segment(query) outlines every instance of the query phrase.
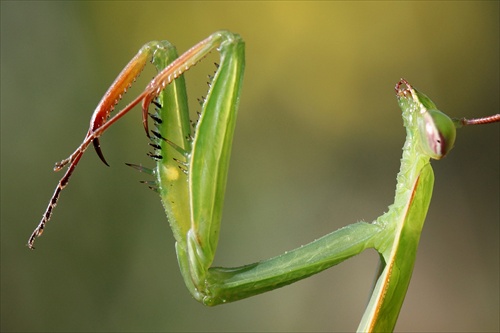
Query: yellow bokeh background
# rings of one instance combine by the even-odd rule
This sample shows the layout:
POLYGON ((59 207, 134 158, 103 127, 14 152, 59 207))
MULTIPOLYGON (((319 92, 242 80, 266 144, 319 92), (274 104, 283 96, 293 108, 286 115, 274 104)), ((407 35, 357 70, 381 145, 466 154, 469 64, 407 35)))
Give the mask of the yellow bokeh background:
MULTIPOLYGON (((403 76, 452 117, 471 117, 499 113, 499 2, 182 2, 41 2, 1 1, 1 331, 354 331, 362 315, 377 266, 377 255, 370 251, 327 271, 290 286, 239 302, 208 309, 192 300, 179 274, 171 232, 157 196, 137 181, 148 178, 124 166, 123 162, 154 164, 145 155, 149 150, 137 110, 129 114, 101 138, 102 149, 111 167, 104 167, 92 151, 83 159, 34 252, 23 246, 37 223, 60 176, 51 171, 53 163, 68 156, 84 137, 93 109, 120 70, 147 40, 168 39, 182 52, 217 29, 227 29, 241 34, 246 43, 246 70, 231 163, 217 265, 241 265, 280 254, 357 220, 371 221, 384 212, 393 199, 396 175, 405 134, 392 87, 403 76)), ((433 162, 436 176, 434 195, 422 236, 413 277, 396 329, 400 331, 499 331, 499 125, 460 129, 455 149, 443 161, 433 162)), ((206 76, 213 72, 217 54, 187 73, 191 108, 196 111, 196 99, 206 92, 206 76)), ((137 94, 154 73, 147 70, 127 97, 137 94)))

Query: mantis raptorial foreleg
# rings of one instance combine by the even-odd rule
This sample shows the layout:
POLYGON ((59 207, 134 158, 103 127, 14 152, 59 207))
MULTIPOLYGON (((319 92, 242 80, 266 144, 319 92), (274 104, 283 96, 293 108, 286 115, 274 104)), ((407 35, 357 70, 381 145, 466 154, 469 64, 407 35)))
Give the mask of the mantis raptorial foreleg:
MULTIPOLYGON (((99 138, 103 132, 135 106, 142 101, 143 113, 143 125, 148 136, 149 134, 147 119, 147 114, 149 106, 162 90, 188 69, 199 61, 215 47, 220 40, 214 35, 199 43, 178 59, 174 48, 167 41, 159 42, 150 42, 144 45, 118 76, 103 97, 98 105, 91 118, 90 127, 83 142, 68 158, 56 163, 53 171, 60 171, 65 165, 70 164, 68 170, 59 182, 39 225, 32 234, 28 242, 29 248, 33 248, 35 238, 41 235, 47 223, 50 219, 53 210, 57 203, 60 193, 66 186, 81 157, 90 144, 93 143, 97 153, 103 162, 108 165, 100 149, 99 138), (153 62, 160 62, 160 59, 168 59, 172 62, 168 68, 158 74, 155 78, 141 94, 113 117, 109 119, 110 114, 123 95, 140 73, 150 57, 153 62)), ((187 119, 181 119, 183 125, 187 119)))
POLYGON ((148 154, 157 162, 154 171, 138 165, 133 167, 156 177, 148 185, 159 193, 176 241, 176 248, 180 269, 187 287, 196 299, 206 305, 214 305, 238 300, 284 286, 333 266, 369 248, 373 248, 380 253, 382 265, 372 296, 359 327, 359 331, 391 331, 394 327, 410 281, 421 231, 431 199, 434 176, 429 160, 443 158, 453 147, 457 128, 464 125, 500 122, 500 114, 479 119, 453 121, 438 109, 430 99, 402 79, 395 88, 407 133, 394 201, 387 212, 371 223, 360 222, 349 225, 297 249, 267 260, 235 268, 212 267, 218 241, 230 154, 244 69, 244 44, 240 36, 226 31, 220 31, 211 35, 179 57, 169 42, 151 42, 145 45, 124 69, 102 99, 92 117, 90 127, 83 142, 70 157, 56 165, 56 171, 69 164, 68 170, 59 183, 42 219, 28 241, 28 246, 32 249, 35 238, 41 234, 63 189, 87 147, 92 143, 103 162, 107 164, 101 152, 98 139, 105 130, 136 105, 142 103, 143 125, 155 151, 148 154), (202 105, 201 115, 191 133, 185 85, 182 74, 215 49, 220 52, 220 63, 202 105), (160 72, 139 96, 110 119, 110 113, 120 98, 140 72, 149 57, 160 72), (149 114, 157 128, 150 131, 147 120, 150 103, 156 105, 156 114, 149 114))

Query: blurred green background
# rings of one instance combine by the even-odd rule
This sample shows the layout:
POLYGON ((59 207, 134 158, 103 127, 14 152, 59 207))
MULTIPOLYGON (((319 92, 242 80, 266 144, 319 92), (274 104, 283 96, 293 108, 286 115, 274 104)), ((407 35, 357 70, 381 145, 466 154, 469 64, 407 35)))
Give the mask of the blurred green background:
MULTIPOLYGON (((91 113, 109 85, 142 44, 153 39, 169 39, 182 52, 217 29, 228 29, 241 34, 246 42, 247 66, 230 170, 220 245, 216 260, 218 265, 240 265, 273 256, 301 245, 356 220, 374 220, 392 201, 405 132, 392 88, 402 76, 431 97, 441 110, 454 117, 486 115, 499 112, 499 2, 43 2, 1 1, 1 331, 351 331, 356 328, 365 307, 378 259, 372 250, 316 276, 265 295, 214 308, 206 308, 192 300, 179 274, 171 232, 157 196, 137 181, 146 177, 126 167, 123 162, 154 164, 145 155, 148 150, 138 111, 133 112, 101 138, 102 149, 112 168, 106 168, 92 151, 83 159, 34 253, 24 245, 40 218, 61 174, 52 173, 53 164, 69 155, 83 139, 91 113)), ((400 331, 499 331, 499 125, 461 129, 454 151, 446 159, 434 163, 436 178, 434 196, 422 236, 413 279, 396 328, 400 331)), ((196 99, 206 91, 206 76, 214 71, 210 60, 187 73, 191 105, 196 109, 196 99)), ((137 93, 154 74, 149 68, 133 91, 137 93)))

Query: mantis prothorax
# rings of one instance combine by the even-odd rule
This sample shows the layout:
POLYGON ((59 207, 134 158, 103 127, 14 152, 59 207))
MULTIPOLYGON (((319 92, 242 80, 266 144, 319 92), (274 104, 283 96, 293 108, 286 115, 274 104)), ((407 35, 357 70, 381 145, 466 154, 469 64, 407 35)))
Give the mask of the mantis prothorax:
POLYGON ((36 237, 41 235, 62 191, 87 147, 92 143, 102 161, 107 164, 100 149, 98 139, 105 130, 136 105, 142 103, 143 125, 155 151, 149 155, 158 162, 153 170, 140 166, 133 167, 156 177, 149 185, 159 193, 175 238, 178 261, 183 278, 189 290, 196 300, 210 306, 238 300, 281 287, 317 273, 358 254, 368 248, 373 248, 380 253, 381 266, 372 295, 359 327, 359 331, 391 331, 394 327, 410 281, 420 235, 431 198, 434 178, 429 160, 443 158, 454 146, 456 129, 464 125, 500 122, 500 114, 479 119, 452 120, 438 109, 428 97, 414 88, 404 79, 397 83, 395 90, 407 133, 394 201, 387 212, 371 223, 360 222, 349 225, 297 249, 267 260, 235 268, 211 267, 217 247, 229 160, 244 70, 244 43, 240 36, 226 31, 219 31, 197 44, 179 57, 171 44, 165 41, 147 43, 122 71, 99 103, 91 119, 90 127, 83 142, 69 158, 55 165, 56 172, 69 163, 67 171, 58 184, 40 223, 29 239, 28 246, 32 248, 36 237), (185 83, 182 74, 215 49, 220 52, 220 61, 203 104, 201 114, 192 133, 190 124, 185 83), (143 69, 149 58, 160 72, 138 97, 111 118, 110 113, 124 93, 143 69), (156 130, 148 130, 148 111, 150 104, 156 105, 156 114, 150 114, 156 126, 156 130))

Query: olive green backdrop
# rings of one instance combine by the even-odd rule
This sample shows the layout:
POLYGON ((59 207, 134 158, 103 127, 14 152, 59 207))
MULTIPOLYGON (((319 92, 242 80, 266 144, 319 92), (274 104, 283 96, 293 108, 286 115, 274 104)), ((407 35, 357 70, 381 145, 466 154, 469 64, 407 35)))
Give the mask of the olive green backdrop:
MULTIPOLYGON (((181 52, 216 30, 225 28, 241 34, 246 42, 247 65, 230 171, 220 245, 216 260, 218 265, 239 265, 266 258, 301 245, 351 222, 376 219, 392 201, 405 132, 392 88, 402 76, 431 97, 442 110, 454 117, 486 115, 499 112, 499 2, 178 2, 1 2, 1 331, 353 331, 357 326, 367 301, 378 257, 371 251, 304 281, 254 298, 210 309, 194 302, 184 285, 177 266, 172 235, 157 196, 137 181, 148 178, 125 166, 125 162, 153 164, 145 155, 149 150, 137 109, 102 136, 102 149, 111 167, 105 167, 90 149, 75 173, 34 253, 24 245, 40 218, 61 174, 52 173, 53 163, 68 156, 83 139, 94 107, 121 69, 145 41, 168 38, 181 52)), ((499 125, 460 130, 455 150, 443 161, 434 162, 436 177, 434 196, 422 237, 413 279, 396 329, 403 331, 499 331, 499 125)), ((216 56, 187 73, 192 109, 197 110, 196 98, 206 92, 206 75, 213 73, 216 56)), ((154 74, 149 68, 129 97, 140 90, 154 74)))

